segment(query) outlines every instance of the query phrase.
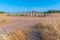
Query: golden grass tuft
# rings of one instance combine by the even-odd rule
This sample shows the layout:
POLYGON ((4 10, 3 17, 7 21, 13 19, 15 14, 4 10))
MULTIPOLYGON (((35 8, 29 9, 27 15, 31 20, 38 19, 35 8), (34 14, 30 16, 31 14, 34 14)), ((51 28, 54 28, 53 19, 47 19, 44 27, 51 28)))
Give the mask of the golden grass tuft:
POLYGON ((40 22, 40 23, 28 28, 29 29, 25 29, 23 30, 24 34, 25 36, 26 34, 26 40, 60 40, 60 25, 58 20, 58 22, 54 20, 46 20, 42 22, 40 22))
POLYGON ((9 23, 13 20, 10 19, 4 19, 0 20, 0 25, 5 25, 3 24, 9 23))

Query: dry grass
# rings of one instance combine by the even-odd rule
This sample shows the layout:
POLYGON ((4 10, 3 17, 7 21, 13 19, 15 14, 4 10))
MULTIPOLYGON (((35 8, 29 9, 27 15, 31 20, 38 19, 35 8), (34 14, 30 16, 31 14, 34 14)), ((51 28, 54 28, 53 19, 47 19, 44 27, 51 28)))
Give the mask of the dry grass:
MULTIPOLYGON (((18 30, 15 32, 5 34, 6 39, 2 38, 5 40, 60 40, 60 21, 55 20, 57 21, 51 20, 46 20, 42 22, 40 22, 40 23, 30 27, 25 29, 21 31, 18 30)), ((1 40, 1 39, 0 38, 0 40, 1 40)))
MULTIPOLYGON (((39 20, 41 22, 39 23, 34 25, 27 28, 28 27, 25 28, 24 26, 22 31, 21 29, 17 30, 16 30, 18 28, 16 27, 17 28, 12 30, 15 30, 17 31, 15 31, 2 33, 0 33, 0 40, 60 40, 60 19, 57 17, 52 17, 54 18, 48 17, 47 16, 45 20, 45 18, 41 19, 43 18, 37 20, 38 21, 39 20)), ((4 20, 1 22, 5 23, 8 22, 6 23, 10 22, 10 18, 8 21, 8 18, 6 22, 6 20, 4 20)), ((34 20, 36 19, 32 20, 35 22, 34 20)), ((30 22, 32 23, 31 20, 30 22)), ((29 20, 30 20, 30 19, 29 18, 29 20)), ((25 21, 25 20, 24 19, 24 21, 25 21)), ((15 22, 15 21, 14 20, 14 22, 15 22)), ((22 20, 22 22, 23 22, 23 21, 22 20)), ((17 24, 17 26, 18 26, 18 25, 17 24)), ((10 30, 11 30, 11 29, 10 28, 10 30)), ((4 31, 3 30, 3 32, 4 32, 4 31)))
POLYGON ((51 21, 47 21, 41 22, 41 23, 36 25, 24 30, 23 32, 24 32, 23 36, 25 34, 27 39, 25 40, 60 40, 60 32, 59 28, 60 28, 59 26, 60 24, 59 24, 55 21, 53 21, 49 20, 51 21))
POLYGON ((0 21, 0 25, 3 25, 11 22, 11 19, 1 19, 0 21))

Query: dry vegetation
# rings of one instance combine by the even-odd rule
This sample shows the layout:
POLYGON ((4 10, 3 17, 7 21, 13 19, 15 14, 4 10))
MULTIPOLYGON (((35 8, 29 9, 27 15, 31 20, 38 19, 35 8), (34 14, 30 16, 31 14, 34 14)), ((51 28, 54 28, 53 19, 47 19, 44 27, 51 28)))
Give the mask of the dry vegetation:
POLYGON ((3 26, 4 27, 4 29, 3 28, 0 28, 0 40, 60 40, 60 18, 59 17, 60 17, 60 15, 53 15, 53 16, 48 16, 48 17, 41 17, 39 18, 39 17, 8 17, 6 16, 6 17, 3 17, 3 20, 4 18, 8 18, 2 21, 2 22, 4 22, 4 23, 9 23, 7 24, 8 25, 8 24, 13 24, 14 23, 14 26, 13 26, 12 25, 9 27, 9 26, 6 27, 7 29, 9 30, 6 32, 4 30, 5 29, 5 26, 3 26), (23 24, 23 26, 20 26, 20 23, 22 23, 23 24), (24 26, 25 24, 29 24, 28 26, 24 26), (18 23, 17 26, 16 23, 18 23), (19 24, 19 27, 18 27, 18 24, 19 24), (19 28, 19 27, 22 27, 22 28, 19 28), (6 21, 7 19, 8 21, 6 21), (30 26, 31 24, 32 26, 30 26), (12 30, 11 32, 10 30, 12 30), (14 32, 13 30, 15 30, 14 32), (15 21, 13 22, 13 21, 15 21), (26 22, 24 23, 24 22, 26 22), (30 23, 32 23, 30 24, 30 23), (33 24, 35 24, 33 25, 33 24), (16 28, 15 27, 16 26, 16 28), (11 28, 13 28, 11 29, 11 28), (21 29, 23 29, 21 30, 21 29), (9 19, 9 20, 8 20, 9 19), (8 28, 7 27, 8 27, 8 28), (9 28, 9 29, 8 29, 9 28), (18 28, 19 28, 19 29, 18 28), (9 31, 10 31, 10 32, 9 31))

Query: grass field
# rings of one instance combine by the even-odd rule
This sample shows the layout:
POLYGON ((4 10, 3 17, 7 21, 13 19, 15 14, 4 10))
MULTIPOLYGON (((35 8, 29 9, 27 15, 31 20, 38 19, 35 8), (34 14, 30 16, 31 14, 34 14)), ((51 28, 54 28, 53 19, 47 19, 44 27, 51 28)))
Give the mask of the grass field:
POLYGON ((16 17, 12 16, 8 16, 1 14, 0 19, 0 40, 60 40, 60 14, 50 14, 49 16, 43 17, 32 17, 28 16, 30 17, 24 16, 19 16, 21 17, 14 16, 16 17), (3 16, 2 17, 2 15, 3 15, 3 16))

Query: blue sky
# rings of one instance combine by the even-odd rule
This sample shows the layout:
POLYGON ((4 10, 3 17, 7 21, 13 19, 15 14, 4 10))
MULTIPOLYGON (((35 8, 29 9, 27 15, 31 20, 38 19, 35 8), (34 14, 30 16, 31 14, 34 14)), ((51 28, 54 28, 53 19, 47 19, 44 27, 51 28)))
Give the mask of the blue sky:
POLYGON ((31 11, 32 9, 36 11, 41 11, 52 10, 52 9, 56 10, 60 10, 60 0, 0 0, 0 11, 11 12, 20 12, 31 11))

